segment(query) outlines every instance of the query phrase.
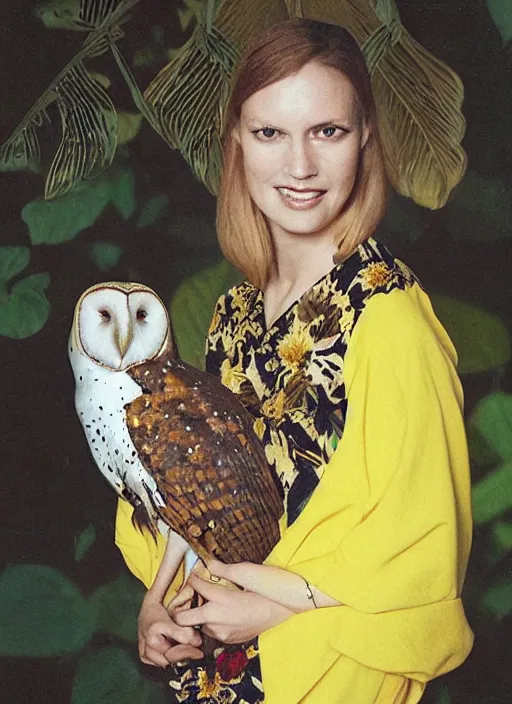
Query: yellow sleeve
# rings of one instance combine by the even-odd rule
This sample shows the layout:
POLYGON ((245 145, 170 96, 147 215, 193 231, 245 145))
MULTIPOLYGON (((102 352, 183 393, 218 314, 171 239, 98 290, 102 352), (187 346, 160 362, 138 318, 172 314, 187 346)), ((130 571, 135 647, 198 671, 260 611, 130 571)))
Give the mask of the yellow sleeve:
POLYGON ((429 299, 417 284, 409 289, 376 295, 370 299, 356 326, 346 354, 344 373, 348 403, 344 434, 315 492, 296 522, 287 531, 266 562, 297 572, 343 605, 300 614, 260 636, 260 653, 267 704, 328 701, 354 704, 385 701, 413 702, 419 700, 426 681, 458 666, 471 650, 472 636, 459 598, 471 542, 470 487, 466 440, 462 415, 462 389, 455 371, 456 353, 447 335, 433 313, 429 299), (390 699, 381 698, 385 689, 390 699), (393 698, 401 690, 404 697, 393 698))
MULTIPOLYGON (((147 589, 153 584, 165 551, 166 541, 159 533, 156 542, 147 530, 142 532, 135 528, 131 520, 133 509, 129 502, 119 498, 117 508, 115 530, 115 543, 120 550, 128 567, 135 576, 142 581, 147 589)), ((170 586, 163 602, 168 603, 183 581, 183 564, 170 586)))

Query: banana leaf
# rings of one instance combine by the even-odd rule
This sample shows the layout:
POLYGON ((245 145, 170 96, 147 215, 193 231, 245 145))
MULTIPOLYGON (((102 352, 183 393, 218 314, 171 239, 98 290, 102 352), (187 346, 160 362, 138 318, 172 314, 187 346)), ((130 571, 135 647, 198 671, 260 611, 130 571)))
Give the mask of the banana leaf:
POLYGON ((0 171, 6 171, 22 169, 40 170, 40 147, 37 132, 45 121, 51 121, 48 108, 55 103, 61 122, 61 140, 47 174, 44 195, 47 200, 63 195, 77 182, 95 177, 111 163, 117 147, 117 115, 113 104, 104 88, 86 70, 84 60, 103 54, 119 34, 118 25, 128 11, 139 0, 123 0, 112 13, 108 14, 96 30, 90 33, 79 51, 50 84, 0 149, 0 171))

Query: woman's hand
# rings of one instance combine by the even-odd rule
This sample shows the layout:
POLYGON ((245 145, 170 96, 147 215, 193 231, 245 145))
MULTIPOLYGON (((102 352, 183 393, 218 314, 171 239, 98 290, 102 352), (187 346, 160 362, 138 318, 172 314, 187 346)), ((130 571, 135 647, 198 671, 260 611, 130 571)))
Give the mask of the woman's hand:
POLYGON ((186 585, 169 605, 174 621, 181 627, 201 625, 203 633, 227 644, 242 643, 248 641, 274 626, 284 621, 292 615, 292 611, 273 601, 252 592, 232 589, 201 578, 193 571, 189 577, 186 585), (183 603, 188 603, 192 597, 194 590, 207 602, 196 608, 184 610, 178 610, 183 603))
MULTIPOLYGON (((202 640, 199 634, 191 628, 181 626, 174 622, 161 601, 148 591, 143 601, 138 619, 138 648, 141 661, 147 664, 164 668, 179 661, 187 659, 200 659, 204 656, 200 648, 202 640)), ((187 609, 187 603, 179 605, 178 610, 187 609)))

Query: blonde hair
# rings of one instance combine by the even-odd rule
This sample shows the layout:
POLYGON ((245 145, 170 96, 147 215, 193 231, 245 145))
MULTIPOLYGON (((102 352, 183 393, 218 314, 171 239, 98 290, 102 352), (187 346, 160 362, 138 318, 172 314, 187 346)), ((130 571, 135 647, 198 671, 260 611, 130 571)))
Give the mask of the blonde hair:
POLYGON ((264 215, 252 201, 245 178, 242 149, 236 134, 239 125, 242 105, 251 95, 273 83, 296 73, 309 62, 314 61, 338 70, 349 79, 355 91, 362 118, 370 134, 362 152, 354 188, 338 219, 338 225, 334 239, 339 248, 334 261, 341 261, 354 251, 357 246, 371 236, 386 211, 388 183, 378 133, 375 106, 369 77, 363 55, 351 34, 342 27, 312 20, 297 19, 276 24, 261 34, 240 60, 227 109, 223 143, 224 163, 218 198, 217 217, 217 233, 224 256, 256 286, 263 289, 269 278, 274 253, 271 235, 264 215))

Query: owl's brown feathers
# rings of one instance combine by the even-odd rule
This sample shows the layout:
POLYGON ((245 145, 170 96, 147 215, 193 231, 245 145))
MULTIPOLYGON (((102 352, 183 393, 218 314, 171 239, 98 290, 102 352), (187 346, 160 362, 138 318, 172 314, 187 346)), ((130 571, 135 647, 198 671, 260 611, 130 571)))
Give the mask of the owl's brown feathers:
POLYGON ((233 394, 215 378, 169 356, 133 368, 128 372, 144 390, 144 394, 126 406, 127 424, 131 438, 147 471, 154 477, 166 505, 159 509, 160 517, 174 530, 183 536, 200 557, 214 556, 226 563, 245 561, 263 562, 279 539, 279 519, 283 512, 283 504, 275 481, 267 462, 262 445, 252 430, 252 419, 233 394))

